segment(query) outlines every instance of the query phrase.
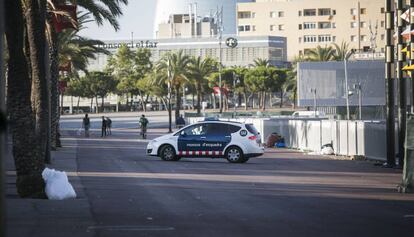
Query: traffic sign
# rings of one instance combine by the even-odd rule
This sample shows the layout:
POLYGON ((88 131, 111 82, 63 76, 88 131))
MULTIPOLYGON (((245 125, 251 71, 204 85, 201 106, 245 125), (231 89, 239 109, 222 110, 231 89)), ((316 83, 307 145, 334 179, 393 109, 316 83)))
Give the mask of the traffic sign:
POLYGON ((226 39, 226 45, 231 48, 235 48, 238 44, 238 40, 236 38, 230 37, 226 39))

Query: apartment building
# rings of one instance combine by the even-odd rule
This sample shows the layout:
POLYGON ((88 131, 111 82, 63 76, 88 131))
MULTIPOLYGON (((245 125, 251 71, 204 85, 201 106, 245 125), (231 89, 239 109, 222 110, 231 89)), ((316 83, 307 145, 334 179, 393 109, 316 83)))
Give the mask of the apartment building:
POLYGON ((238 20, 238 34, 241 36, 256 36, 260 35, 281 36, 287 38, 287 54, 288 60, 292 60, 296 56, 304 54, 308 50, 314 48, 319 45, 323 46, 345 42, 349 43, 351 48, 369 55, 383 56, 385 41, 385 18, 384 14, 385 2, 382 0, 339 0, 335 1, 329 0, 256 0, 256 2, 246 3, 238 3, 237 14, 238 20))

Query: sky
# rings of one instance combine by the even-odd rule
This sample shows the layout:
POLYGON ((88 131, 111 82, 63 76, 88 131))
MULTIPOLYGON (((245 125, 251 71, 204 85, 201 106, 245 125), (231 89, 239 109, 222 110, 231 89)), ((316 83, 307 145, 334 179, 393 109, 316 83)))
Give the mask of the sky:
POLYGON ((155 14, 155 10, 156 0, 129 0, 129 5, 123 7, 123 15, 118 20, 120 26, 120 30, 116 31, 108 23, 104 23, 104 25, 98 27, 96 23, 92 22, 85 25, 89 28, 80 31, 80 35, 99 40, 127 39, 131 39, 131 32, 133 32, 134 39, 153 39, 153 25, 154 27, 153 19, 155 14))

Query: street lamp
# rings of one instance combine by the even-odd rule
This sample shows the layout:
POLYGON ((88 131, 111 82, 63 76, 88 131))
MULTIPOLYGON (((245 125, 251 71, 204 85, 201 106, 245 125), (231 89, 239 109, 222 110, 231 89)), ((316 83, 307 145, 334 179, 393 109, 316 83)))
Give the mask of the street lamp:
POLYGON ((316 118, 317 110, 316 95, 317 91, 316 88, 311 88, 310 91, 313 95, 314 105, 314 115, 316 118))
POLYGON ((239 84, 240 82, 240 81, 237 74, 234 71, 233 73, 233 100, 234 108, 233 117, 235 117, 236 113, 236 99, 237 101, 235 90, 236 88, 236 84, 239 84))
POLYGON ((169 133, 172 133, 172 111, 171 100, 172 92, 171 73, 170 63, 170 59, 168 58, 167 64, 168 66, 167 70, 168 90, 168 106, 169 124, 169 133))
POLYGON ((344 65, 345 81, 345 89, 346 103, 347 119, 348 120, 350 120, 350 116, 349 101, 349 95, 350 97, 349 92, 350 92, 348 87, 348 83, 347 66, 347 60, 345 57, 344 61, 344 65))
POLYGON ((360 82, 355 84, 354 85, 354 89, 357 91, 358 95, 359 112, 359 120, 362 120, 362 87, 360 82))

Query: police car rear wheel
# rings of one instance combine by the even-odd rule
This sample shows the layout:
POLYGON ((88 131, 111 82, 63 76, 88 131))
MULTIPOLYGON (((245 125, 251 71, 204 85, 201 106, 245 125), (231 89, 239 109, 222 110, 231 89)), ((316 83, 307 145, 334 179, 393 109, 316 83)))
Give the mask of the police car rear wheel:
POLYGON ((179 160, 177 158, 173 147, 169 145, 168 145, 161 147, 160 155, 161 159, 167 161, 175 161, 179 160))
POLYGON ((240 148, 236 147, 230 147, 226 152, 226 159, 231 163, 240 163, 244 160, 243 153, 240 148))

